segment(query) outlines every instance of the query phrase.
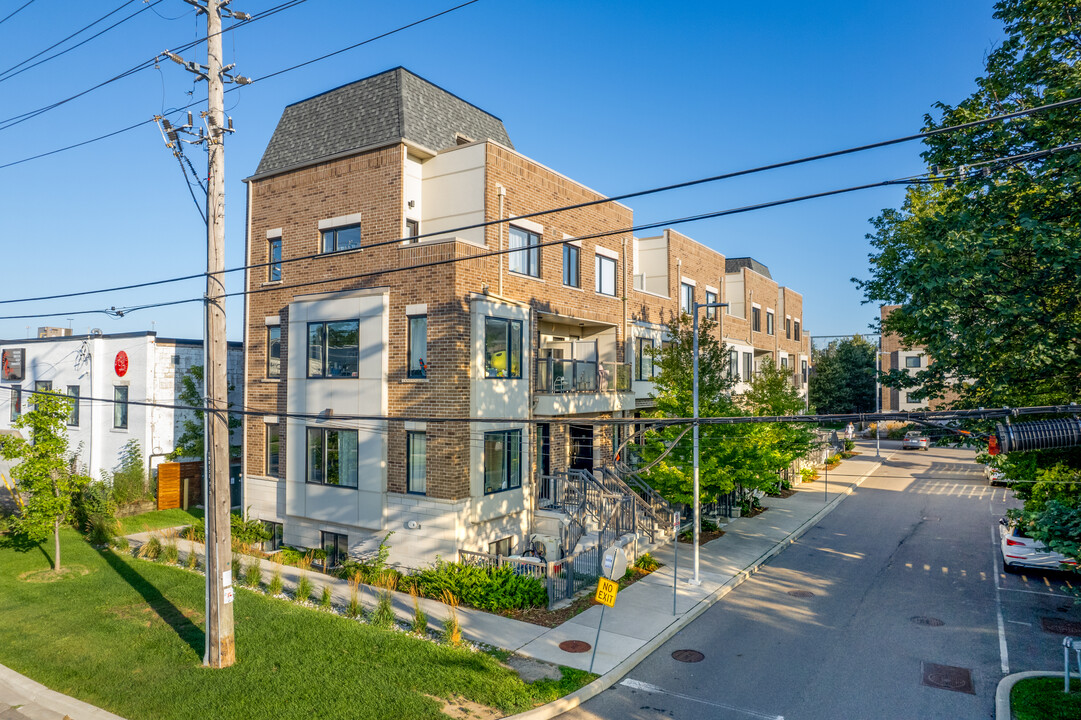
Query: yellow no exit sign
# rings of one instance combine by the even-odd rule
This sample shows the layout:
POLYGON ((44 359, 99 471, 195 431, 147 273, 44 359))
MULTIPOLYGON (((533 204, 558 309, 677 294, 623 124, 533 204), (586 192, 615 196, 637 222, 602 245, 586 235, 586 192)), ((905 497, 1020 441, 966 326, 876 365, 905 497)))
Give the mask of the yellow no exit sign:
POLYGON ((599 578, 598 587, 595 597, 596 601, 610 607, 614 607, 614 603, 618 592, 618 583, 606 578, 599 578))

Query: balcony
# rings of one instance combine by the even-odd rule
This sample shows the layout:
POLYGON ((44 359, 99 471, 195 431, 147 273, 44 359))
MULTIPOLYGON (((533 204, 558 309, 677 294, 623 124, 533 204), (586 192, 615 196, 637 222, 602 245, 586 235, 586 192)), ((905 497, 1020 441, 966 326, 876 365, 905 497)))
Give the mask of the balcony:
POLYGON ((631 392, 631 369, 629 364, 548 358, 538 358, 536 362, 536 384, 535 391, 539 393, 562 393, 631 392))

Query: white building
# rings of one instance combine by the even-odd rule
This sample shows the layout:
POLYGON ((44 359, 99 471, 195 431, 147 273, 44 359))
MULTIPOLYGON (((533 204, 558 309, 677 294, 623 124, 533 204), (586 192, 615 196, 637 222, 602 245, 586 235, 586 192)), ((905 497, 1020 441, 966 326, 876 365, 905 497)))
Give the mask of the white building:
MULTIPOLYGON (((80 467, 94 478, 117 467, 122 449, 132 439, 138 440, 145 460, 152 469, 175 447, 187 412, 141 404, 147 402, 181 406, 182 377, 194 366, 203 365, 202 341, 159 338, 153 331, 104 335, 48 337, 19 340, 0 340, 0 357, 3 361, 3 371, 0 375, 0 430, 10 429, 20 413, 29 410, 28 401, 33 390, 60 391, 79 398, 68 423, 69 449, 78 456, 80 467)), ((229 343, 228 376, 231 403, 240 404, 242 396, 243 344, 229 343)))

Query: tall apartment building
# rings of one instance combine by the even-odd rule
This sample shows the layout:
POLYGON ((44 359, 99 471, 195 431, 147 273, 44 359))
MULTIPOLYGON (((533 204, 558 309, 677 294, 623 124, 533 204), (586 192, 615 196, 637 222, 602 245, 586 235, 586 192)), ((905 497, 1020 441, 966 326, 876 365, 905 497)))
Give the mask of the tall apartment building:
MULTIPOLYGON (((399 67, 287 106, 254 175, 248 178, 247 264, 260 264, 247 276, 245 406, 267 414, 245 426, 245 503, 256 517, 283 525, 284 543, 327 549, 331 557, 370 550, 391 530, 391 561, 412 566, 467 550, 506 552, 519 548, 533 527, 533 483, 551 472, 604 465, 621 438, 610 427, 572 422, 630 416, 651 405, 653 368, 645 349, 665 341, 664 324, 690 302, 725 298, 728 273, 724 256, 672 230, 654 238, 634 239, 632 209, 614 201, 525 218, 552 208, 602 200, 604 196, 516 152, 500 119, 399 67)), ((780 323, 753 332, 744 316, 724 314, 719 332, 739 340, 757 357, 784 357, 794 370, 807 356, 806 342, 779 338, 780 323)), ((766 298, 755 273, 739 272, 744 311, 763 305, 778 317, 803 315, 799 296, 786 289, 766 298)))
MULTIPOLYGON (((887 333, 882 335, 881 358, 881 367, 883 371, 896 370, 903 370, 910 375, 914 375, 934 361, 923 347, 907 347, 903 345, 899 336, 891 333, 887 333)), ((928 400, 915 400, 909 398, 917 389, 900 389, 881 386, 881 407, 883 412, 896 411, 900 412, 915 411, 928 408, 933 409, 948 408, 957 396, 950 391, 944 399, 928 400)), ((887 305, 880 308, 880 317, 883 321, 901 305, 887 305)))
MULTIPOLYGON (((67 423, 68 447, 88 474, 95 479, 118 466, 125 444, 137 439, 149 468, 156 467, 175 447, 187 412, 165 406, 181 405, 182 377, 194 366, 203 364, 202 341, 161 338, 153 332, 140 332, 73 336, 66 328, 59 333, 39 332, 39 338, 0 341, 0 430, 9 430, 21 413, 27 411, 31 391, 62 392, 76 399, 67 423)), ((242 345, 229 342, 228 359, 229 401, 236 406, 242 401, 242 345)))

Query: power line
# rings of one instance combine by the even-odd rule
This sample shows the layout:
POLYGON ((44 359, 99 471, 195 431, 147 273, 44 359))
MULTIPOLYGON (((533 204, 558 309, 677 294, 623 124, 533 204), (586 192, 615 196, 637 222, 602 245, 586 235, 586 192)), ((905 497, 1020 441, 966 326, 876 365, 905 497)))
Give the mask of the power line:
POLYGON ((34 2, 36 0, 28 0, 28 1, 5 17, 0 20, 0 24, 5 22, 25 8, 34 2))

